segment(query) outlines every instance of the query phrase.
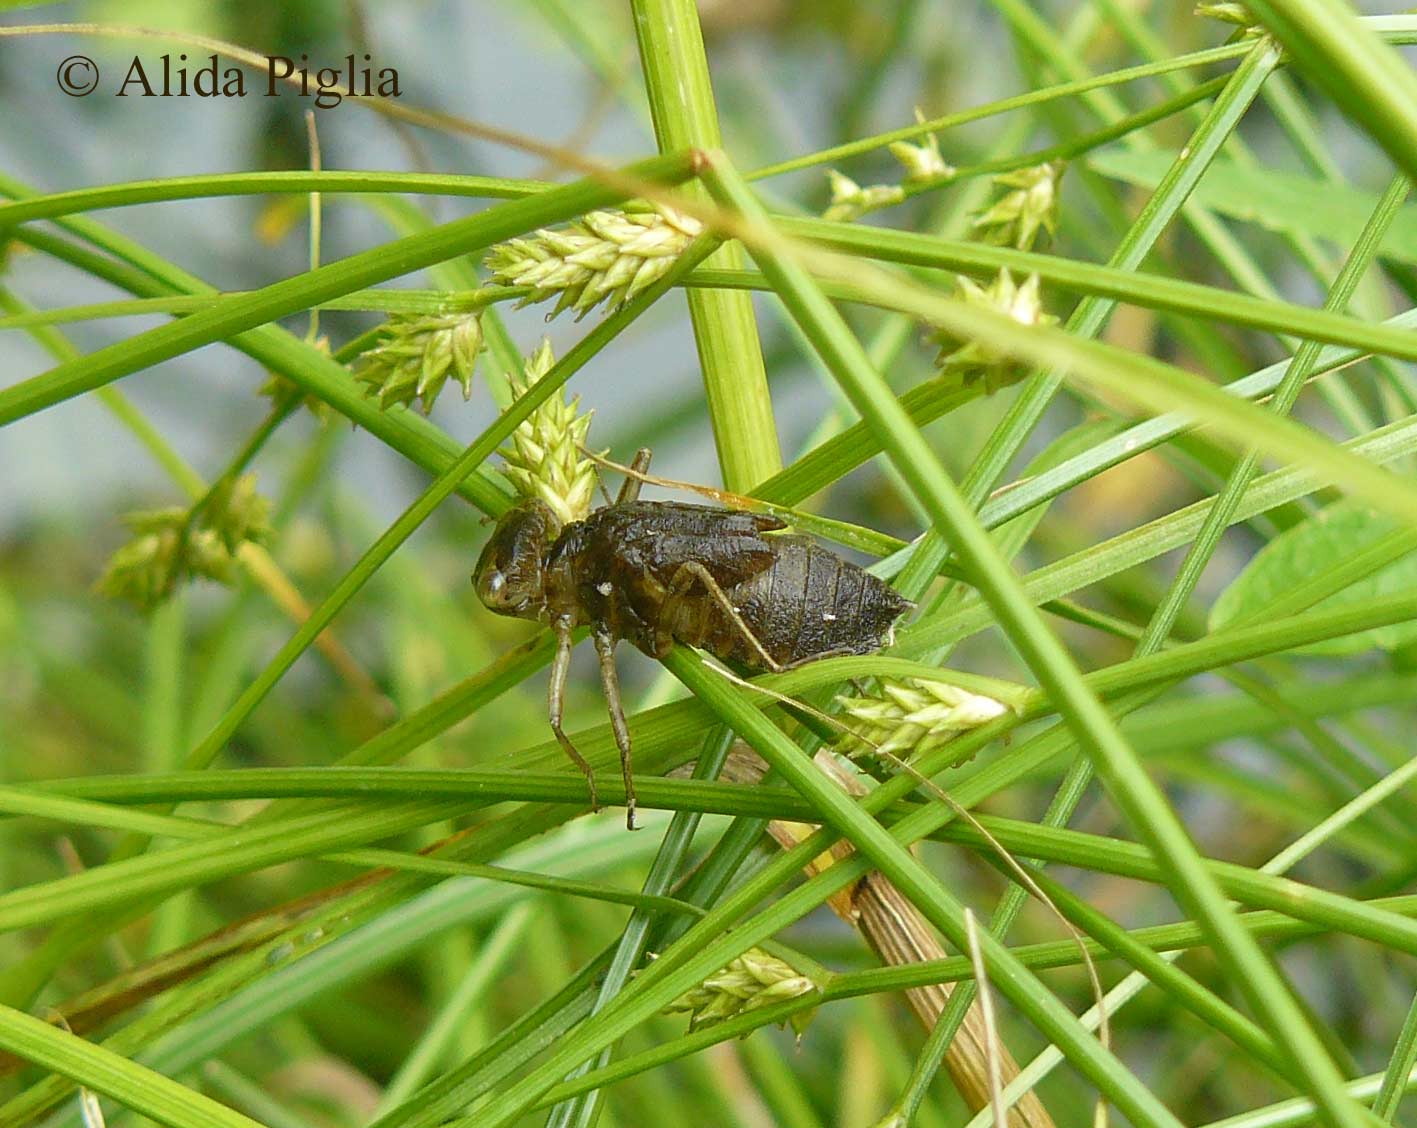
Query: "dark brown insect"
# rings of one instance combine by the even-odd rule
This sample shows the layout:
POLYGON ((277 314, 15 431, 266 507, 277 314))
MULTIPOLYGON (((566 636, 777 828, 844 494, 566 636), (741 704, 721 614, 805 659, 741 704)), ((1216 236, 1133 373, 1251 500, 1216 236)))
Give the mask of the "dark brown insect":
MULTIPOLYGON (((615 641, 625 638, 649 656, 662 659, 677 640, 753 670, 781 670, 830 656, 869 653, 887 643, 894 620, 912 605, 875 577, 803 536, 765 536, 786 526, 777 517, 689 504, 639 501, 640 478, 627 478, 616 501, 563 528, 545 503, 528 499, 503 516, 480 557, 473 578, 481 603, 495 613, 547 622, 558 642, 549 685, 549 720, 558 742, 587 778, 593 807, 597 804, 592 770, 562 729, 563 697, 575 626, 589 624, 599 659, 602 683, 622 764, 630 829, 634 829, 635 799, 631 774, 631 749, 613 656, 615 641)), ((639 475, 648 470, 650 451, 640 450, 631 469, 639 475)))

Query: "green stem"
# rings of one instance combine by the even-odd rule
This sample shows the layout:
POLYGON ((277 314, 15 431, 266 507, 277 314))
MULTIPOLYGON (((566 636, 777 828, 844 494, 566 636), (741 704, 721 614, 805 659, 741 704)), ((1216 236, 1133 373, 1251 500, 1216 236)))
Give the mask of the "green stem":
MULTIPOLYGON (((690 291, 688 298, 709 411, 725 487, 742 493, 782 469, 779 442, 752 302, 747 294, 690 291)), ((662 152, 717 148, 722 142, 695 0, 631 0, 640 55, 656 135, 662 152)), ((734 270, 742 265, 742 249, 726 244, 708 261, 708 265, 734 270)))
POLYGON ((1341 0, 1252 0, 1249 8, 1293 57, 1300 69, 1325 90, 1393 159, 1410 178, 1417 178, 1417 76, 1396 50, 1386 44, 1341 0))
POLYGON ((1373 1106, 1374 1113, 1386 1123, 1392 1123, 1402 1097, 1410 1086, 1410 1081, 1417 1059, 1417 997, 1409 1008, 1386 1071, 1383 1075, 1381 1085, 1373 1106))

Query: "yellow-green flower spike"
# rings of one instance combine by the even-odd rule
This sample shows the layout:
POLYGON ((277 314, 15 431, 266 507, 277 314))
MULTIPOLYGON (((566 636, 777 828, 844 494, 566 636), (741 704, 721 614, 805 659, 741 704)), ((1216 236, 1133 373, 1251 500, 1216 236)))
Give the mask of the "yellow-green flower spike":
POLYGON ((522 305, 558 298, 551 318, 570 308, 578 319, 603 303, 612 313, 663 276, 701 230, 703 225, 691 217, 663 208, 655 212, 629 214, 617 211, 592 211, 565 228, 540 230, 534 237, 514 239, 493 247, 484 261, 495 283, 532 288, 522 305))
POLYGON ((205 506, 194 515, 191 510, 177 507, 131 512, 121 519, 133 532, 133 538, 114 553, 94 588, 101 594, 129 600, 142 610, 150 610, 173 592, 179 582, 196 577, 228 585, 234 580, 236 555, 245 543, 262 543, 271 536, 270 502, 255 492, 255 474, 245 474, 218 486, 205 506))
POLYGON ((221 482, 198 518, 201 526, 215 532, 229 552, 234 555, 244 541, 262 543, 268 540, 273 530, 270 524, 270 502, 256 492, 256 475, 248 473, 221 482))
POLYGON ((101 594, 130 601, 142 610, 150 610, 170 594, 179 580, 188 576, 205 578, 221 583, 231 583, 233 563, 231 554, 215 531, 203 528, 188 529, 184 538, 182 532, 187 523, 187 511, 179 508, 127 513, 122 519, 134 532, 133 538, 114 553, 95 587, 101 594))
MULTIPOLYGON (((992 391, 1023 378, 1029 370, 1028 366, 977 341, 963 341, 942 330, 932 337, 941 347, 936 363, 942 376, 953 376, 966 385, 983 379, 987 391, 992 391)), ((1023 325, 1036 326, 1054 324, 1057 318, 1042 311, 1038 274, 1031 275, 1020 285, 1016 285, 1010 273, 1003 268, 986 289, 964 276, 957 277, 955 297, 959 300, 1004 314, 1023 325)))
POLYGON ((376 398, 381 409, 418 399, 425 414, 429 412, 448 379, 455 378, 462 388, 465 400, 469 398, 477 358, 483 346, 481 312, 443 315, 393 315, 386 324, 387 339, 361 355, 355 373, 356 379, 367 386, 368 393, 376 398))
MULTIPOLYGON (((912 189, 947 181, 957 170, 943 160, 937 136, 930 132, 922 145, 903 141, 893 142, 888 147, 889 151, 904 167, 906 174, 902 183, 904 187, 912 189)), ((917 122, 923 122, 924 116, 918 107, 915 112, 917 122)))
POLYGON ((903 189, 896 185, 874 185, 863 188, 852 179, 833 169, 828 169, 827 174, 831 189, 831 204, 823 213, 823 219, 835 221, 851 221, 869 212, 901 202, 906 197, 903 189))
MULTIPOLYGON (((918 190, 948 181, 957 170, 943 160, 937 137, 931 132, 920 145, 903 141, 892 142, 887 148, 903 167, 905 174, 901 184, 877 184, 863 187, 851 178, 833 168, 826 171, 831 192, 831 203, 823 213, 824 220, 851 221, 871 212, 903 202, 908 196, 908 190, 918 190)), ((917 106, 915 113, 917 122, 924 122, 923 115, 917 106)))
POLYGON ((1262 35, 1263 30, 1245 4, 1233 2, 1203 2, 1196 5, 1194 11, 1195 15, 1237 25, 1244 29, 1247 35, 1262 35))
POLYGON ((1059 182, 1066 166, 1060 161, 1053 161, 995 176, 994 183, 1012 189, 974 220, 973 227, 981 232, 985 242, 995 245, 1010 245, 1023 251, 1033 247, 1041 229, 1051 237, 1055 232, 1057 223, 1059 182))
MULTIPOLYGON (((551 507, 563 524, 582 520, 589 512, 595 495, 596 465, 581 455, 593 413, 579 413, 579 396, 567 400, 563 393, 550 396, 517 428, 501 451, 505 462, 504 471, 521 494, 541 500, 551 507)), ((547 373, 555 360, 549 341, 545 340, 525 361, 521 377, 509 376, 509 386, 518 398, 547 373)))
POLYGON ((959 733, 990 721, 1008 712, 1008 706, 993 698, 971 692, 944 682, 913 678, 904 681, 883 680, 876 695, 861 697, 837 697, 855 735, 844 739, 842 750, 848 754, 878 754, 908 760, 942 746, 959 733))
MULTIPOLYGON (((785 962, 758 948, 751 948, 667 1007, 666 1012, 688 1012, 690 1016, 690 1031, 781 1002, 821 991, 818 985, 785 962)), ((799 1037, 812 1017, 813 1011, 802 1011, 792 1016, 789 1020, 799 1037)))

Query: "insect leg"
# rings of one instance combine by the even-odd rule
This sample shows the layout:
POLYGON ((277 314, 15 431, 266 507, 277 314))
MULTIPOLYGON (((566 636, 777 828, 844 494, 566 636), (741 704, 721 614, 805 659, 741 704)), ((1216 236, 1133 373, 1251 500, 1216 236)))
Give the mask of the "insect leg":
POLYGON ((603 692, 605 697, 613 732, 620 754, 626 799, 628 830, 637 829, 635 822, 636 800, 632 775, 631 741, 622 706, 617 670, 614 659, 614 636, 602 626, 597 626, 593 631, 593 640, 599 660, 603 692))
MULTIPOLYGON (((643 482, 632 474, 626 476, 616 499, 617 503, 633 501, 638 499, 643 482)), ((652 454, 650 448, 640 448, 629 468, 639 474, 646 474, 649 468, 652 454)))
POLYGON ((599 811, 599 805, 592 768, 576 749, 562 728, 564 690, 572 649, 572 637, 570 623, 558 619, 552 626, 558 643, 549 678, 548 707, 550 725, 558 742, 569 757, 585 777, 588 787, 592 811, 599 811))
MULTIPOLYGON (((832 658, 853 656, 862 652, 849 646, 840 646, 804 657, 781 667, 782 671, 794 670, 806 665, 832 658)), ((863 696, 868 695, 858 686, 858 695, 863 696)))
POLYGON ((761 660, 764 666, 772 672, 780 672, 784 667, 772 658, 724 591, 704 565, 697 562, 682 564, 676 572, 670 586, 671 599, 685 594, 695 580, 701 582, 709 595, 720 607, 734 628, 761 660))

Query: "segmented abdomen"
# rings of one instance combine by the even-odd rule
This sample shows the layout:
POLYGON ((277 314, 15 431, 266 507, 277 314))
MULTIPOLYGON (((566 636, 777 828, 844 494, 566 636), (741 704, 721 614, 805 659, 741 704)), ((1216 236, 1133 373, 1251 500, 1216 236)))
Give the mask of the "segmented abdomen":
MULTIPOLYGON (((775 537, 776 557, 772 567, 724 591, 742 620, 774 661, 783 666, 799 664, 830 653, 845 654, 873 652, 884 644, 893 621, 911 605, 881 580, 805 538, 775 537)), ((674 616, 678 621, 669 625, 678 641, 698 646, 723 659, 739 661, 752 668, 765 668, 761 656, 718 604, 695 591, 694 607, 674 616)))

